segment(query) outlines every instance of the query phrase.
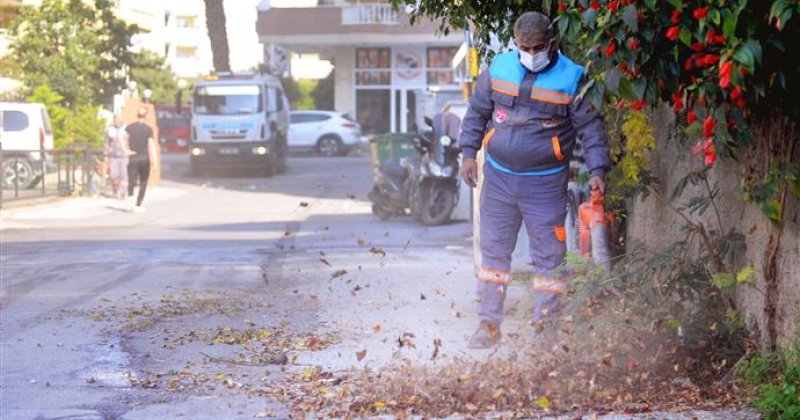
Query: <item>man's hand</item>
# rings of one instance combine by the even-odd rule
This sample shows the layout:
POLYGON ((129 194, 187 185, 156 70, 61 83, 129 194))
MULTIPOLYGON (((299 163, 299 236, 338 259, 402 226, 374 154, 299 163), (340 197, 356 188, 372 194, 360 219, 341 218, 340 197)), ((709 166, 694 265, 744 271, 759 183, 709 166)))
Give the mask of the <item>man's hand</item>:
POLYGON ((460 169, 460 175, 466 184, 472 188, 474 188, 477 186, 478 176, 478 166, 475 159, 464 158, 462 166, 460 169))
POLYGON ((599 190, 601 194, 605 194, 604 193, 605 186, 603 178, 598 176, 592 176, 589 180, 588 184, 590 188, 590 190, 599 190))

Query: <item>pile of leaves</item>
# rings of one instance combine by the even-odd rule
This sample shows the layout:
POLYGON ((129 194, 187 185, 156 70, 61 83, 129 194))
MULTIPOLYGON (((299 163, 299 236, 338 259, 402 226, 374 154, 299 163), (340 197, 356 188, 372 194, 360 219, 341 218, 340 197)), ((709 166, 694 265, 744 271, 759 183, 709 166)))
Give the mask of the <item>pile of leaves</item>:
POLYGON ((728 373, 736 360, 723 360, 713 355, 715 340, 688 341, 676 333, 672 324, 664 319, 649 320, 637 315, 638 309, 623 300, 617 301, 610 295, 600 295, 601 299, 587 301, 579 315, 565 315, 542 329, 526 326, 518 331, 506 331, 501 346, 488 354, 485 361, 454 359, 445 363, 406 359, 381 368, 343 372, 327 372, 321 367, 309 368, 287 377, 282 385, 265 388, 264 395, 290 405, 299 418, 309 413, 334 417, 395 415, 401 418, 411 415, 443 417, 455 415, 471 417, 492 413, 520 417, 569 412, 646 412, 654 410, 719 409, 738 405, 728 373))

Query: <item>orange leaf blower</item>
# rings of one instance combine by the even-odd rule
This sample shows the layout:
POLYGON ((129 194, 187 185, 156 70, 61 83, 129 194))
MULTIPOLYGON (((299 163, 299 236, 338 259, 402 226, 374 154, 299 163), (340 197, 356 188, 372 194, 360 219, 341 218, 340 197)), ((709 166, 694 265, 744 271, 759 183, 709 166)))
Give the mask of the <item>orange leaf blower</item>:
POLYGON ((609 238, 614 236, 614 218, 612 212, 606 212, 604 208, 604 195, 598 190, 592 190, 589 201, 581 204, 578 209, 579 231, 579 245, 582 255, 587 258, 591 258, 595 263, 603 267, 606 272, 610 272, 611 254, 610 249, 609 238))

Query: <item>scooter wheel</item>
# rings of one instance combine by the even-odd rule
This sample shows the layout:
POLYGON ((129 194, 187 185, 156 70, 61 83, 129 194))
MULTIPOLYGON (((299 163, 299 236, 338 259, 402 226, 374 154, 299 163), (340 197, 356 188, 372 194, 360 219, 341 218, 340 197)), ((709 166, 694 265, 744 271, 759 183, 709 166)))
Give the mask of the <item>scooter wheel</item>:
POLYGON ((448 221, 455 205, 455 192, 447 188, 438 188, 431 192, 430 197, 427 198, 421 211, 421 220, 424 225, 431 226, 441 225, 448 221))
POLYGON ((372 206, 372 213, 376 216, 381 220, 384 221, 389 219, 393 216, 392 212, 378 205, 374 204, 372 206))

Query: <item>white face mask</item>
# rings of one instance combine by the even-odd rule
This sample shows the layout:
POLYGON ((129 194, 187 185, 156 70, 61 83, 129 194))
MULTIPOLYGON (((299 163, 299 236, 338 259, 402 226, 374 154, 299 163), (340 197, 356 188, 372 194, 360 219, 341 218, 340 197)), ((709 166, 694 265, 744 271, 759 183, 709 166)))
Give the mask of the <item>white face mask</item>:
POLYGON ((519 53, 520 59, 520 63, 525 67, 531 71, 535 73, 539 72, 547 66, 550 62, 549 54, 549 50, 542 51, 533 55, 526 52, 520 50, 519 53))

